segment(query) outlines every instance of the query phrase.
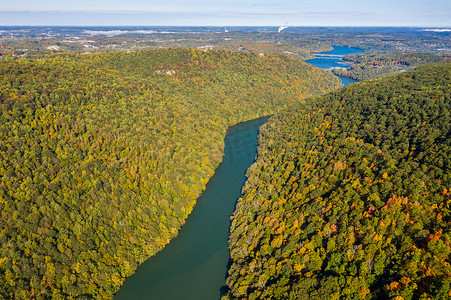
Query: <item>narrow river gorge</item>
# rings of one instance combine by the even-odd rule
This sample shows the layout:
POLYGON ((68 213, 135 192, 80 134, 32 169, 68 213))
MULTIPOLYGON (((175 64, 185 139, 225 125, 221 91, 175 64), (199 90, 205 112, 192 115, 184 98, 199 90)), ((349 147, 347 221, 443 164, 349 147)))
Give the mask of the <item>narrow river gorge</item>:
POLYGON ((132 276, 128 278, 116 295, 115 299, 161 299, 208 300, 220 298, 220 289, 225 283, 229 255, 228 246, 228 235, 231 217, 237 200, 240 196, 242 187, 246 179, 245 172, 254 161, 257 150, 257 139, 259 127, 267 121, 268 117, 264 117, 235 125, 230 128, 225 140, 225 152, 223 160, 208 183, 205 190, 197 202, 195 208, 177 237, 172 240, 162 251, 142 264, 132 276))
MULTIPOLYGON (((254 162, 257 151, 257 140, 259 128, 267 121, 269 117, 264 117, 235 125, 230 128, 225 140, 225 152, 223 160, 208 183, 206 189, 197 201, 195 208, 180 231, 178 236, 167 245, 164 250, 149 259, 139 267, 135 273, 127 279, 116 295, 115 299, 127 299, 204 300, 220 299, 221 289, 225 284, 227 265, 229 260, 228 239, 230 219, 246 179, 245 174, 250 165, 254 162)), ((335 67, 347 67, 339 60, 346 54, 363 52, 359 49, 343 47, 336 47, 333 51, 324 53, 332 56, 321 56, 307 62, 317 67, 328 69, 335 67)), ((343 86, 356 81, 342 77, 343 86)))

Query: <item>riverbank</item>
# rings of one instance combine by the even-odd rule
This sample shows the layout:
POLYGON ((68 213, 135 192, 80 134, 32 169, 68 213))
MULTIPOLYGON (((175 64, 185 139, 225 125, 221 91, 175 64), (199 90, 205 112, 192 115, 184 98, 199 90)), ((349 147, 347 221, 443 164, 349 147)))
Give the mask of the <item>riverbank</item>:
POLYGON ((133 275, 128 278, 116 295, 114 299, 131 299, 204 300, 219 299, 221 295, 221 287, 225 285, 225 280, 229 258, 228 243, 228 236, 230 224, 230 218, 235 208, 236 202, 241 195, 241 189, 246 179, 245 173, 249 166, 254 162, 257 151, 257 138, 259 129, 270 117, 264 117, 235 125, 229 128, 225 141, 225 152, 223 160, 208 183, 204 192, 199 198, 195 208, 180 231, 179 235, 168 244, 165 249, 141 265, 133 275))
MULTIPOLYGON (((333 46, 334 50, 326 52, 315 53, 315 57, 316 58, 304 61, 316 67, 324 69, 331 71, 335 68, 346 68, 350 67, 353 63, 347 63, 342 60, 344 56, 351 54, 362 53, 363 50, 356 48, 337 46, 333 46)), ((357 82, 358 81, 348 77, 340 76, 336 75, 342 82, 342 87, 343 87, 349 84, 357 82)))

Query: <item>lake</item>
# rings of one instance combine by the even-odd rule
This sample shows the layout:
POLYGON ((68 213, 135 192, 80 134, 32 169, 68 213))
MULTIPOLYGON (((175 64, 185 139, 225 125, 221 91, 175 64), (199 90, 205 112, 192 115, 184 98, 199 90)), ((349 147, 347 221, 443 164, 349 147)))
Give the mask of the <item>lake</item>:
MULTIPOLYGON (((337 67, 344 68, 351 66, 351 64, 340 61, 344 56, 350 54, 354 54, 363 52, 363 50, 349 47, 333 46, 334 50, 328 52, 316 53, 315 58, 310 60, 306 60, 306 62, 316 67, 328 70, 332 71, 332 69, 337 67)), ((348 84, 353 83, 358 81, 346 77, 338 76, 342 81, 342 86, 346 86, 348 84)))
POLYGON ((228 238, 230 223, 230 217, 234 211, 237 200, 240 196, 242 187, 246 179, 245 172, 254 161, 257 150, 257 139, 259 127, 265 123, 269 117, 264 117, 235 125, 230 128, 225 139, 225 152, 223 160, 208 183, 204 192, 198 199, 195 207, 177 236, 161 251, 142 264, 133 275, 128 278, 115 296, 115 299, 191 300, 206 300, 219 299, 221 295, 220 287, 225 286, 227 267, 229 261, 228 238))

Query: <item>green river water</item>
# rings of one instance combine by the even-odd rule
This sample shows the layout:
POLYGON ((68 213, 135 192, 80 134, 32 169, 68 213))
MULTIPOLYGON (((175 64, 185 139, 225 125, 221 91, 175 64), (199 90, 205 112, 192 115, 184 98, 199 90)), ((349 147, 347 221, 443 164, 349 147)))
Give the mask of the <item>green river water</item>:
MULTIPOLYGON (((170 242, 162 251, 142 264, 133 275, 128 278, 116 295, 114 299, 187 300, 218 300, 221 295, 221 287, 225 286, 227 266, 229 260, 228 237, 231 216, 234 210, 236 202, 240 196, 242 187, 245 182, 245 172, 254 161, 257 149, 258 128, 265 123, 269 117, 265 117, 238 124, 230 128, 225 140, 225 154, 222 162, 216 170, 190 216, 177 237, 170 242)), ((344 47, 335 47, 333 51, 322 54, 335 55, 332 59, 328 57, 324 58, 320 57, 307 61, 313 65, 325 69, 329 69, 333 67, 342 66, 341 59, 346 54, 363 52, 359 49, 344 47)), ((355 81, 341 77, 344 86, 355 81)))
POLYGON ((230 217, 235 209, 236 201, 240 197, 242 187, 246 179, 245 172, 254 161, 256 155, 258 130, 270 117, 264 117, 235 125, 230 128, 225 140, 225 152, 223 160, 208 183, 205 190, 197 201, 196 206, 177 236, 159 253, 142 264, 133 275, 128 278, 116 295, 114 299, 189 300, 210 300, 219 299, 221 295, 221 287, 225 286, 227 267, 229 259, 228 242, 228 236, 230 224, 230 217))

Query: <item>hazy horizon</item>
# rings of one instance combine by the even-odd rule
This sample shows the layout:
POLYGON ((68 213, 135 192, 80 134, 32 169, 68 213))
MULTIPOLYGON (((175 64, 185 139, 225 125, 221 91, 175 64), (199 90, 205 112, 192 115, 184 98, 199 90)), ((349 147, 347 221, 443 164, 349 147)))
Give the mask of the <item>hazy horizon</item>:
POLYGON ((0 4, 0 26, 274 26, 287 23, 291 26, 309 27, 314 26, 357 27, 451 27, 451 1, 445 0, 432 0, 427 2, 420 0, 401 0, 397 1, 383 0, 376 2, 365 0, 344 0, 337 2, 330 0, 325 0, 314 2, 303 0, 283 0, 277 2, 273 0, 221 1, 212 3, 206 0, 194 0, 189 3, 179 0, 170 0, 163 2, 136 0, 125 1, 115 0, 99 0, 95 1, 81 0, 75 2, 58 0, 45 0, 38 2, 28 0, 6 1, 0 4))
POLYGON ((41 28, 50 27, 73 28, 172 28, 170 27, 179 28, 217 28, 221 29, 246 28, 277 28, 285 24, 289 28, 373 28, 377 29, 378 28, 382 29, 387 28, 414 28, 423 29, 423 31, 451 32, 451 26, 432 26, 398 25, 322 25, 291 25, 286 22, 284 24, 256 25, 51 25, 47 24, 39 25, 4 25, 0 24, 0 28, 11 28, 15 27, 20 28, 32 27, 36 28, 43 27, 41 28))

